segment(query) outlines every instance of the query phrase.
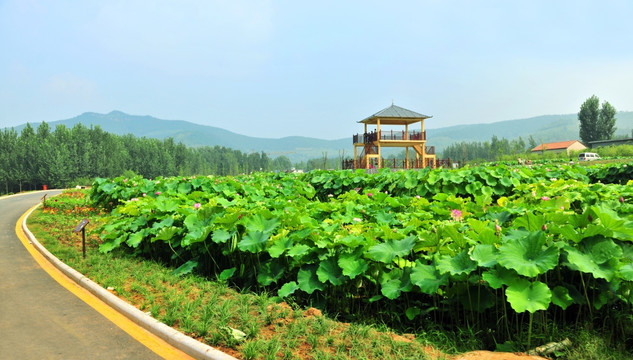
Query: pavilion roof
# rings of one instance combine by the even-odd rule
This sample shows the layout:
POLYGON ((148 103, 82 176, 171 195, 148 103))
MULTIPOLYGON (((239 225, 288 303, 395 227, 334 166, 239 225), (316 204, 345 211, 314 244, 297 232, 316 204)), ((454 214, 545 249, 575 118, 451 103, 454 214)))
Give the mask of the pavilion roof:
POLYGON ((378 119, 380 119, 381 124, 392 125, 404 125, 419 122, 432 116, 425 115, 397 106, 392 104, 392 105, 358 122, 360 123, 371 124, 377 124, 378 119))

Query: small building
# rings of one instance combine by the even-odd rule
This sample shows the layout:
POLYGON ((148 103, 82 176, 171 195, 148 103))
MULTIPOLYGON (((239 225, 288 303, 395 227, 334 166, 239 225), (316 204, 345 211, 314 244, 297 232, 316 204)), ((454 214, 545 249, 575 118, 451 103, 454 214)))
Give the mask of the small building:
POLYGON ((591 148, 595 148, 607 146, 613 146, 629 144, 627 145, 633 145, 633 138, 629 138, 627 139, 615 139, 607 140, 593 141, 589 142, 590 149, 591 148))
POLYGON ((530 151, 533 153, 541 153, 545 152, 554 153, 559 153, 566 152, 568 156, 572 150, 573 151, 588 149, 587 147, 578 140, 571 140, 567 141, 548 143, 544 143, 537 146, 530 151))
POLYGON ((381 168, 387 165, 390 167, 407 169, 411 168, 436 167, 435 147, 426 145, 427 138, 424 124, 424 120, 432 117, 392 105, 358 122, 364 124, 364 133, 353 135, 354 153, 354 160, 343 168, 381 168), (405 159, 400 163, 393 159, 389 164, 385 164, 382 158, 382 149, 387 147, 392 148, 396 147, 405 149, 405 159), (389 130, 381 129, 381 125, 400 127, 395 130, 389 130), (410 148, 415 155, 415 160, 410 159, 410 148), (417 124, 417 130, 411 126, 417 124), (369 126, 375 126, 371 131, 369 126))

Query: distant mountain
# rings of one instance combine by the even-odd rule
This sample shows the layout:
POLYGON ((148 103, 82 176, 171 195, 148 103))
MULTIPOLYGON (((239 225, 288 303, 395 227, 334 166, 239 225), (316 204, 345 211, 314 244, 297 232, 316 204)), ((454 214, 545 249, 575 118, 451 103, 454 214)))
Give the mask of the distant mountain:
MULTIPOLYGON (((107 114, 87 112, 71 119, 48 122, 52 130, 58 125, 63 125, 71 129, 76 123, 81 123, 87 126, 98 126, 105 131, 120 135, 132 134, 138 137, 156 138, 160 139, 171 137, 176 141, 192 147, 203 146, 222 146, 238 150, 247 153, 263 151, 273 158, 282 155, 287 156, 293 163, 319 157, 326 151, 330 158, 338 156, 338 150, 345 150, 347 154, 353 151, 351 135, 348 139, 332 140, 323 140, 314 138, 295 136, 275 139, 251 137, 235 133, 221 128, 196 124, 180 120, 163 120, 148 116, 129 115, 119 111, 113 111, 107 114)), ((26 125, 21 125, 15 128, 19 131, 26 125)), ((37 127, 38 123, 31 126, 37 127)))
MULTIPOLYGON (((48 122, 52 129, 59 124, 70 128, 79 123, 89 126, 99 126, 105 131, 120 135, 132 134, 138 137, 160 138, 170 137, 189 146, 224 146, 248 153, 263 151, 273 158, 282 155, 287 156, 293 163, 321 157, 326 151, 329 158, 337 157, 340 151, 349 156, 353 154, 352 134, 347 138, 336 140, 324 140, 307 137, 294 136, 277 139, 250 137, 216 127, 201 125, 179 120, 163 120, 148 116, 129 115, 119 111, 113 111, 107 114, 87 112, 71 119, 48 122)), ((438 153, 445 147, 455 142, 489 141, 494 134, 500 138, 513 139, 521 137, 526 141, 531 134, 538 143, 578 139, 579 127, 576 113, 563 115, 547 115, 525 119, 504 121, 486 124, 461 125, 427 130, 428 144, 435 146, 438 153)), ((633 112, 619 112, 616 116, 617 133, 630 135, 633 128, 633 112)), ((21 125, 15 128, 19 131, 26 125, 21 125)), ((37 127, 38 123, 31 126, 37 127)))
MULTIPOLYGON (((522 137, 527 145, 530 134, 538 143, 571 140, 579 140, 579 122, 576 114, 565 114, 563 115, 547 115, 524 119, 504 121, 486 124, 461 125, 427 130, 427 134, 429 145, 435 145, 439 152, 445 147, 455 142, 489 141, 494 134, 500 139, 505 138, 509 140, 522 137)), ((633 128, 633 112, 618 112, 616 116, 616 135, 630 135, 633 128)))

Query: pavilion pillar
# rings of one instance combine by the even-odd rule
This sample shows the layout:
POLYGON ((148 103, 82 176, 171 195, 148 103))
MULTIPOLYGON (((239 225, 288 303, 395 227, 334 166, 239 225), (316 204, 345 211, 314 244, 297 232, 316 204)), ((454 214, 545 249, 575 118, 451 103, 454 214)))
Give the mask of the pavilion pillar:
POLYGON ((409 169, 409 148, 407 145, 405 152, 405 168, 408 169, 409 169))
POLYGON ((377 135, 378 153, 378 164, 377 168, 380 169, 382 165, 381 162, 381 144, 380 125, 380 119, 377 119, 377 135))

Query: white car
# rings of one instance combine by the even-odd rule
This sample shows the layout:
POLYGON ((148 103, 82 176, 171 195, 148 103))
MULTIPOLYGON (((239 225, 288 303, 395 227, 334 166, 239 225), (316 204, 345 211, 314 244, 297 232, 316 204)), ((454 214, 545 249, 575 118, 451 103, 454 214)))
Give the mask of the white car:
POLYGON ((588 161, 599 160, 600 158, 600 156, 596 153, 581 153, 580 155, 579 153, 578 161, 588 161))

